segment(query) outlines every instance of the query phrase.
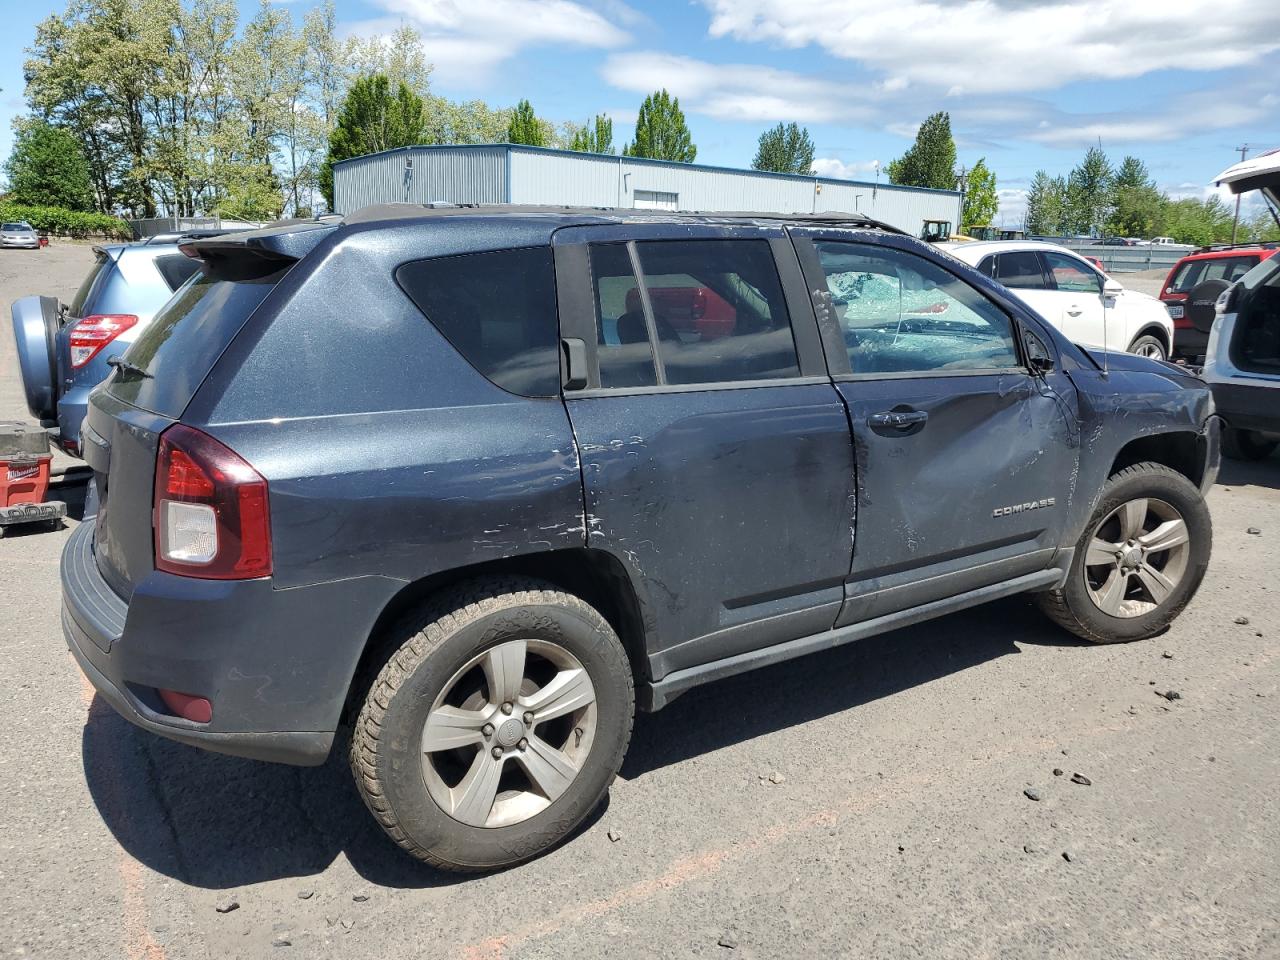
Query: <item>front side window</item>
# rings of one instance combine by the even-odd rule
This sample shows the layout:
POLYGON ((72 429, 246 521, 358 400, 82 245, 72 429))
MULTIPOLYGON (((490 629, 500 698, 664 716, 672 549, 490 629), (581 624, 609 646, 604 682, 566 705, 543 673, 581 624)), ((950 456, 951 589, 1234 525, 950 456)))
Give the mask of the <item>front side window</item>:
POLYGON ((963 281, 927 259, 905 251, 859 243, 817 241, 815 245, 854 374, 899 374, 1008 369, 1020 366, 1014 338, 1014 323, 1004 312, 963 281))
POLYGON ((997 258, 995 279, 1008 288, 1043 289, 1047 286, 1038 252, 1032 251, 1017 251, 999 254, 997 258))
POLYGON ((1049 271, 1058 290, 1066 292, 1077 292, 1098 294, 1102 293, 1102 282, 1098 274, 1083 263, 1071 257, 1052 251, 1045 251, 1043 255, 1049 271))
POLYGON ((599 341, 598 354, 602 387, 705 384, 776 379, 799 376, 798 359, 781 285, 767 240, 688 240, 592 245, 591 256, 599 341), (642 288, 631 260, 633 248, 643 279, 642 288))
POLYGON ((557 396, 560 386, 558 317, 551 248, 542 246, 436 258, 405 264, 396 271, 397 282, 420 310, 472 366, 497 385, 513 393, 533 397, 557 396))

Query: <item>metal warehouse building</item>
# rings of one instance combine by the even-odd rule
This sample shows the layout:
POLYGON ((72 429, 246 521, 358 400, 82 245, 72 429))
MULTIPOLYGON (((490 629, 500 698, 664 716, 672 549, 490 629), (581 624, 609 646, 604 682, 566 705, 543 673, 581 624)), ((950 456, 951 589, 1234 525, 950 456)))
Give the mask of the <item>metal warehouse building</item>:
POLYGON ((810 176, 793 175, 506 144, 405 147, 338 162, 334 166, 335 212, 344 214, 370 204, 390 202, 512 203, 705 211, 753 211, 786 213, 831 211, 863 213, 918 236, 926 218, 960 223, 960 193, 810 176))

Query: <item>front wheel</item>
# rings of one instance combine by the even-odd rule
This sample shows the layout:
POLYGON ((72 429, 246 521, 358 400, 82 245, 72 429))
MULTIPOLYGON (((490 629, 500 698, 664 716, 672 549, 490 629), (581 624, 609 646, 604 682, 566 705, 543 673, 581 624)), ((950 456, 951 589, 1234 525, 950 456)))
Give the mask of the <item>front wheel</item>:
POLYGON ((1211 550, 1212 528, 1209 511, 1198 489, 1183 475, 1159 463, 1140 463, 1120 471, 1107 480, 1098 505, 1078 542, 1064 588, 1040 595, 1041 607, 1059 626, 1094 643, 1128 642, 1152 637, 1166 628, 1194 596, 1205 574, 1211 550))
POLYGON ((1158 337, 1149 334, 1138 337, 1130 346, 1128 352, 1156 360, 1164 360, 1168 358, 1163 344, 1158 337))
POLYGON ((618 636, 598 612, 578 598, 536 581, 508 579, 480 582, 451 593, 404 625, 401 644, 372 685, 351 736, 351 767, 365 803, 392 839, 416 858, 447 870, 478 871, 512 866, 540 855, 568 836, 602 800, 622 761, 631 733, 634 699, 630 665, 618 636))
POLYGON ((1227 428, 1222 435, 1222 452, 1226 457, 1237 460, 1255 461, 1265 459, 1276 450, 1278 443, 1257 432, 1231 428, 1227 428))

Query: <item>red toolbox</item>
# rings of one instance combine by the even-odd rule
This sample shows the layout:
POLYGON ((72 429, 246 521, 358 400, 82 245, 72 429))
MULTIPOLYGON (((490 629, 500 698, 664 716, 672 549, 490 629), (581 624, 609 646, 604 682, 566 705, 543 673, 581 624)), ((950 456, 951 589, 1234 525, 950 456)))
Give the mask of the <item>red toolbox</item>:
POLYGON ((41 428, 13 421, 0 423, 0 533, 6 527, 14 524, 44 521, 57 522, 65 515, 65 504, 58 502, 44 502, 48 489, 52 456, 49 451, 48 434, 41 428))

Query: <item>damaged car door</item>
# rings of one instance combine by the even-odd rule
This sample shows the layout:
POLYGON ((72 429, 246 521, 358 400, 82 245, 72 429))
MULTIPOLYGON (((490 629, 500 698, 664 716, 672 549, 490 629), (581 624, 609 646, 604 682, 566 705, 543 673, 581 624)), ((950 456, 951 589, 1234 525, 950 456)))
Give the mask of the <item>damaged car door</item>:
POLYGON ((640 224, 575 228, 556 235, 557 283, 567 360, 565 400, 582 458, 588 547, 607 552, 630 574, 649 636, 656 638, 649 665, 653 677, 830 629, 839 611, 851 555, 854 472, 851 440, 844 408, 827 372, 810 302, 792 248, 781 228, 640 224))
POLYGON ((1064 528, 1078 448, 1073 387, 1053 366, 1046 344, 1005 309, 943 265, 916 252, 849 231, 824 233, 806 228, 792 231, 826 341, 834 381, 848 408, 858 463, 858 509, 854 555, 841 624, 870 619, 1044 570, 1055 555, 1064 528), (1038 353, 1033 370, 1027 350, 1038 353))

